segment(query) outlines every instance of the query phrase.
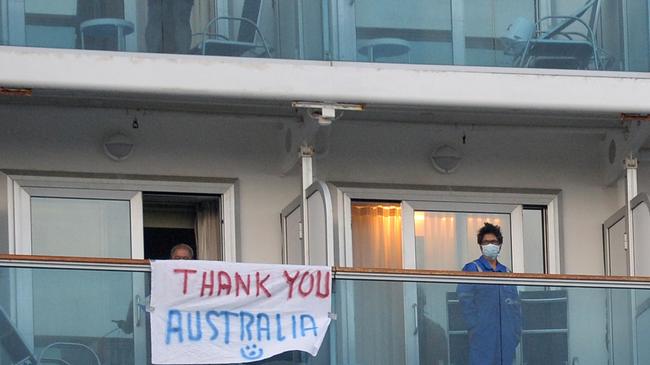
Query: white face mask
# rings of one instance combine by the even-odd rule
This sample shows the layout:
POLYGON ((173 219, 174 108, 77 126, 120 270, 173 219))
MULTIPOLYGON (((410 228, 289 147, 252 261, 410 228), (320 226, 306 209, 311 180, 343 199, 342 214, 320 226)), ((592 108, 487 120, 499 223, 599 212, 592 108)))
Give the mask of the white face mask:
POLYGON ((500 245, 492 244, 488 244, 486 245, 482 245, 481 248, 483 255, 493 260, 496 260, 500 252, 501 247, 500 245))

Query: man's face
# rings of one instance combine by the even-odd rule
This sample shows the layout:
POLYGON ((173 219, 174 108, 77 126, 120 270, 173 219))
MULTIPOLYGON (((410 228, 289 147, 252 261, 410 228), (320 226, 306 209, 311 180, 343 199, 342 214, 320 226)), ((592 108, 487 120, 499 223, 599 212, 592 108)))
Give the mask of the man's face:
POLYGON ((173 251, 172 255, 171 259, 176 260, 191 260, 192 258, 191 253, 186 249, 181 247, 173 251))
POLYGON ((483 247, 483 245, 492 244, 501 245, 498 240, 498 239, 495 234, 490 233, 484 234, 482 242, 480 243, 483 247))

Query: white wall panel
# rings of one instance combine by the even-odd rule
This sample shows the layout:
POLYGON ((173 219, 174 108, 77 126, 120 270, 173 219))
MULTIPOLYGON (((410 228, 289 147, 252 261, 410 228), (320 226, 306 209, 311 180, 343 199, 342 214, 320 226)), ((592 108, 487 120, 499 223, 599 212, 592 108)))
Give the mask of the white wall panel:
MULTIPOLYGON (((281 262, 281 234, 278 213, 300 192, 300 178, 297 172, 282 176, 282 135, 276 124, 210 114, 148 111, 139 118, 140 129, 131 129, 132 117, 123 110, 4 105, 0 110, 0 120, 7 121, 0 133, 1 168, 17 169, 103 173, 217 177, 239 179, 240 259, 249 262, 281 262), (133 155, 125 161, 115 162, 103 155, 101 142, 106 135, 120 129, 130 135, 136 144, 133 155)), ((561 254, 565 273, 600 274, 603 270, 603 248, 600 224, 618 208, 616 187, 603 187, 599 155, 600 140, 599 136, 544 133, 509 132, 501 127, 491 131, 467 131, 467 143, 463 146, 459 130, 426 125, 353 123, 343 119, 333 124, 329 155, 315 160, 317 177, 321 181, 342 181, 380 183, 560 189, 561 254), (442 143, 456 143, 464 156, 455 174, 441 175, 434 170, 428 159, 433 148, 442 143)))

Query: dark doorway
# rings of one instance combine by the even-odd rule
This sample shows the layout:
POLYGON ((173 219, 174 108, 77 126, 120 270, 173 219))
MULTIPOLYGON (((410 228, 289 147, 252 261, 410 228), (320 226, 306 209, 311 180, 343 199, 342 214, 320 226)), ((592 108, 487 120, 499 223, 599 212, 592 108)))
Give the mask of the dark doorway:
POLYGON ((214 260, 220 259, 221 240, 219 234, 220 219, 219 204, 219 195, 149 192, 143 192, 144 253, 146 259, 169 259, 171 249, 176 245, 182 243, 189 245, 194 251, 194 257, 199 259, 214 260), (211 219, 205 219, 206 213, 206 206, 212 207, 211 219), (212 233, 210 239, 206 239, 206 229, 212 233))
POLYGON ((179 228, 148 228, 144 227, 144 234, 145 257, 149 259, 169 259, 172 247, 180 243, 188 244, 196 252, 195 234, 193 229, 179 228))

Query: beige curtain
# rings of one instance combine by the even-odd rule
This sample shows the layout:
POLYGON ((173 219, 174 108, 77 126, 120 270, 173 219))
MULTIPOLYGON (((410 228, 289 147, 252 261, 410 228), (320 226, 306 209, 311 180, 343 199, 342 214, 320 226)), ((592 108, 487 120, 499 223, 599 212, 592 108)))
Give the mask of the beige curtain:
POLYGON ((352 231, 353 261, 355 267, 396 268, 402 268, 402 232, 401 209, 399 204, 379 204, 353 203, 352 208, 352 231))
MULTIPOLYGON (((353 282, 354 294, 355 336, 356 362, 362 364, 387 365, 404 363, 404 317, 403 289, 401 283, 381 282, 353 282), (376 351, 379 347, 384 351, 376 351)), ((352 203, 352 236, 354 267, 402 268, 402 226, 400 205, 391 203, 352 203)))
POLYGON ((195 229, 197 253, 197 258, 201 260, 221 260, 221 249, 220 222, 218 206, 218 200, 201 202, 197 205, 196 212, 195 229))

